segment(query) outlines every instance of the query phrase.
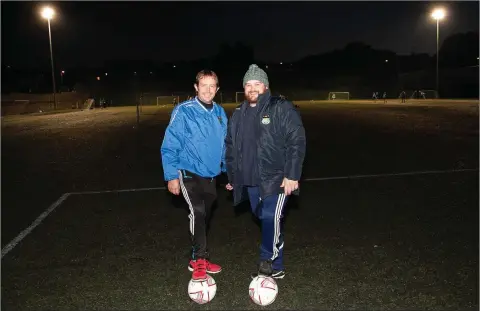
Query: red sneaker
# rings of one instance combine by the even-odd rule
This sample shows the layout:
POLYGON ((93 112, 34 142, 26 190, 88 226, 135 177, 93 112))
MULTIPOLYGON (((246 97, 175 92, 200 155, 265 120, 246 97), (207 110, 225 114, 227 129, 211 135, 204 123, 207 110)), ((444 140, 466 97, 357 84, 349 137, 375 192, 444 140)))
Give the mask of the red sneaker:
POLYGON ((207 279, 207 261, 204 259, 197 259, 193 270, 192 279, 195 281, 202 281, 207 279))
MULTIPOLYGON (((207 273, 214 274, 218 273, 222 271, 222 267, 216 264, 212 263, 207 260, 205 260, 206 262, 206 269, 207 273)), ((188 268, 188 270, 193 272, 198 261, 192 260, 191 259, 188 268)))

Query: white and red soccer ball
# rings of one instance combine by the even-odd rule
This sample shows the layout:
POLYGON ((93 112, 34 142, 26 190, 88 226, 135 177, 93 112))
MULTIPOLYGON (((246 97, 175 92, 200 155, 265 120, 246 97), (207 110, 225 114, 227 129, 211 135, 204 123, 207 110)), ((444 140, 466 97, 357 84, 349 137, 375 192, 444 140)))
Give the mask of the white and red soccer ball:
POLYGON ((278 294, 278 288, 277 284, 273 278, 271 277, 259 275, 252 280, 249 286, 249 295, 252 301, 258 305, 262 306, 266 306, 274 302, 278 294))
MULTIPOLYGON (((278 294, 278 286, 276 282, 272 277, 261 275, 254 278, 249 285, 249 298, 256 304, 262 306, 267 306, 274 302, 278 294)), ((188 294, 190 299, 199 304, 206 304, 214 299, 217 289, 216 281, 209 275, 207 275, 207 279, 202 281, 196 281, 191 279, 188 285, 188 294)))
POLYGON ((207 279, 203 281, 196 281, 191 279, 188 285, 188 294, 191 299, 195 302, 199 304, 204 304, 210 302, 215 296, 217 290, 217 286, 215 280, 209 275, 207 275, 207 279))

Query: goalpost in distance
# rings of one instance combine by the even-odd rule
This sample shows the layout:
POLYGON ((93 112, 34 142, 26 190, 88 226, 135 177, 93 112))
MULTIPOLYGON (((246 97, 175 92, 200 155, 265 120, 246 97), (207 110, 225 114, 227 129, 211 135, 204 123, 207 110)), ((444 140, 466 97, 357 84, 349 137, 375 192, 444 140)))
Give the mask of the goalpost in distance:
POLYGON ((349 97, 349 92, 329 92, 328 96, 328 100, 349 100, 350 96, 349 97))
POLYGON ((241 92, 236 92, 235 97, 235 101, 236 103, 240 103, 243 102, 244 98, 244 96, 245 92, 243 91, 241 92))
POLYGON ((156 105, 158 106, 173 105, 173 103, 178 104, 179 102, 179 96, 157 96, 156 99, 156 105))

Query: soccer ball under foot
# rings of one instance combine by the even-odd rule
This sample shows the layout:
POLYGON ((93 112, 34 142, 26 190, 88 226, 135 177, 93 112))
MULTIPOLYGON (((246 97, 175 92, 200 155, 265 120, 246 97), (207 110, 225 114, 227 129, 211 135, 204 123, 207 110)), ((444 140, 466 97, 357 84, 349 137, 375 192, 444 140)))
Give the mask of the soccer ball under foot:
POLYGON ((217 287, 215 280, 209 275, 207 275, 207 279, 202 281, 198 281, 191 279, 188 285, 188 294, 191 299, 195 302, 199 304, 204 304, 210 302, 214 298, 216 293, 217 287))
POLYGON ((252 280, 249 286, 249 295, 252 301, 258 305, 262 306, 266 306, 274 302, 278 294, 278 287, 276 281, 271 277, 259 275, 252 280))

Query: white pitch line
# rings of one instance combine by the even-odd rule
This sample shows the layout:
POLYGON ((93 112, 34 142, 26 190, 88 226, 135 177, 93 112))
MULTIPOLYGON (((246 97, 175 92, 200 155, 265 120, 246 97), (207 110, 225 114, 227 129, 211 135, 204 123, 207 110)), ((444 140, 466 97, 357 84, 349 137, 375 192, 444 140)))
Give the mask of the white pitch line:
POLYGON ((51 205, 28 227, 24 230, 18 235, 9 243, 1 250, 1 259, 9 252, 19 243, 36 227, 56 208, 61 204, 69 197, 70 193, 65 193, 51 205))
POLYGON ((478 167, 474 169, 465 169, 443 170, 422 171, 418 171, 399 173, 389 173, 381 174, 361 175, 339 176, 335 177, 313 178, 308 178, 301 180, 305 182, 314 181, 340 180, 345 179, 358 179, 365 178, 388 177, 402 176, 415 175, 438 174, 454 173, 465 172, 478 171, 478 167))
MULTIPOLYGON (((443 170, 421 171, 417 171, 398 173, 373 174, 369 175, 360 175, 338 176, 330 177, 314 178, 310 178, 302 179, 301 182, 324 181, 332 180, 353 179, 370 178, 403 176, 414 175, 439 174, 466 172, 477 171, 480 169, 476 168, 474 169, 463 169, 443 170)), ((125 189, 93 191, 75 192, 69 193, 73 195, 81 194, 94 194, 111 193, 134 192, 142 191, 159 190, 165 190, 167 187, 152 187, 148 188, 137 188, 125 189)))
POLYGON ((165 187, 151 187, 149 188, 137 188, 125 189, 96 191, 92 191, 74 192, 70 193, 76 195, 93 194, 112 193, 131 192, 145 191, 158 190, 164 190, 167 188, 165 187))
MULTIPOLYGON (((71 195, 76 194, 94 194, 111 193, 132 192, 158 190, 165 190, 167 187, 152 187, 148 188, 141 188, 123 189, 115 190, 91 191, 65 193, 35 220, 29 227, 24 230, 15 238, 2 249, 1 258, 2 258, 9 252, 19 243, 36 227, 57 207, 67 199, 71 195)), ((362 175, 339 176, 335 177, 313 178, 307 178, 302 180, 303 182, 322 181, 334 180, 351 179, 371 178, 380 177, 389 177, 400 176, 415 175, 440 174, 466 172, 478 171, 480 169, 476 168, 474 169, 434 170, 430 171, 418 171, 399 173, 382 174, 362 175)))

